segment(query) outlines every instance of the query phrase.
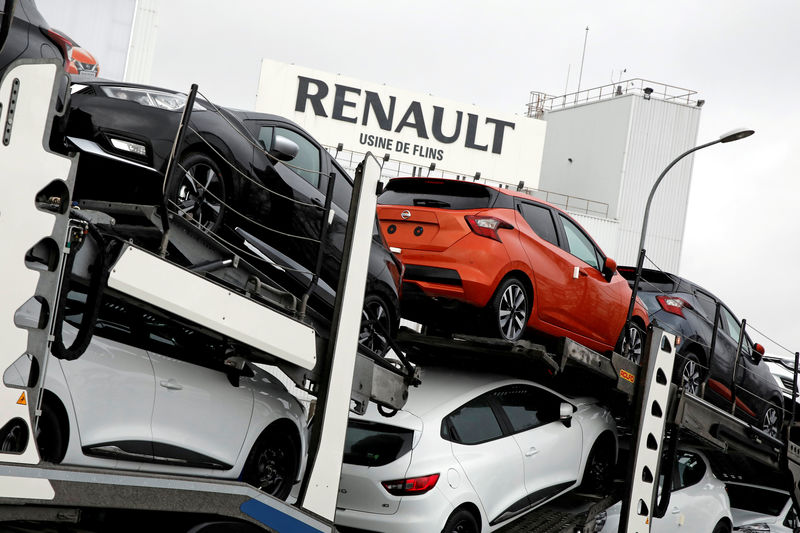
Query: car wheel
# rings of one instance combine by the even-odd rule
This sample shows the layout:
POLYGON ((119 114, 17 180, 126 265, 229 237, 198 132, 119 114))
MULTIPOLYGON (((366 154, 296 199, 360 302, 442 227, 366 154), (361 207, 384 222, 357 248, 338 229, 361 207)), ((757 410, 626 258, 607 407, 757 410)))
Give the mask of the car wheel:
POLYGON ((782 409, 773 402, 769 402, 764 410, 761 417, 761 429, 766 433, 775 438, 778 438, 781 429, 782 421, 782 409))
POLYGON ((458 509, 451 514, 444 526, 442 533, 480 533, 480 528, 473 514, 464 509, 458 509))
POLYGON ((641 364, 643 349, 644 349, 645 333, 642 327, 636 321, 631 321, 628 331, 627 339, 624 334, 625 332, 623 327, 622 347, 624 346, 623 350, 624 354, 628 359, 637 364, 641 364))
POLYGON ((366 295, 362 312, 361 329, 359 333, 359 343, 363 345, 381 356, 385 354, 390 348, 388 339, 386 333, 391 334, 393 321, 391 311, 383 298, 375 293, 366 295), (376 328, 376 322, 380 326, 376 328))
POLYGON ((589 454, 584 471, 581 486, 581 490, 593 493, 607 489, 612 476, 614 464, 614 447, 604 435, 595 442, 589 454))
POLYGON ((225 202, 227 201, 225 182, 221 170, 215 161, 202 153, 193 153, 183 157, 177 170, 178 176, 169 195, 169 208, 177 210, 180 215, 195 222, 209 232, 217 231, 220 227, 226 210, 225 202))
POLYGON ((514 341, 519 340, 524 333, 531 307, 526 289, 517 278, 508 278, 501 283, 489 304, 491 324, 494 334, 505 340, 514 341))
POLYGON ((728 523, 724 520, 722 520, 716 524, 712 533, 729 533, 731 532, 731 528, 728 523))
POLYGON ((704 370, 698 358, 695 354, 688 352, 682 356, 682 359, 676 376, 678 384, 683 387, 686 392, 694 395, 698 395, 702 384, 704 380, 704 370))
POLYGON ((39 419, 36 434, 36 442, 41 460, 53 463, 59 463, 63 458, 65 450, 65 439, 57 416, 52 406, 45 404, 42 409, 42 413, 39 419))
POLYGON ((242 480, 258 489, 279 499, 285 500, 288 496, 295 481, 299 465, 299 452, 291 437, 277 429, 269 429, 257 440, 245 464, 242 475, 242 480))

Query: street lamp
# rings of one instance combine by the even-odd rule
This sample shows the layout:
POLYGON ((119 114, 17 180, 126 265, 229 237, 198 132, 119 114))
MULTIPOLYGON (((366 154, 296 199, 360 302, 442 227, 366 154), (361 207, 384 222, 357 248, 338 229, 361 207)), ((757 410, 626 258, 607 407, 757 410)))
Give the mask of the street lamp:
POLYGON ((748 129, 736 129, 722 135, 716 140, 692 148, 683 153, 670 162, 661 173, 653 185, 648 198, 645 209, 639 243, 639 253, 636 270, 635 278, 625 324, 625 338, 629 348, 630 348, 631 335, 630 335, 632 315, 639 287, 645 254, 645 240, 648 222, 650 208, 656 190, 669 170, 682 159, 688 155, 701 149, 720 143, 726 143, 736 141, 748 137, 754 133, 754 130, 748 129))

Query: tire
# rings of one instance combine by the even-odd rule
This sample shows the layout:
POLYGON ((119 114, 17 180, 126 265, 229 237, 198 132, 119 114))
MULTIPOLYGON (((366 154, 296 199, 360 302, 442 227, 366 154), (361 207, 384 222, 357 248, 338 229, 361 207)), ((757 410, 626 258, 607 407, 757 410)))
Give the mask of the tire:
POLYGON ((606 436, 601 435, 595 442, 588 456, 580 488, 581 491, 592 493, 606 491, 612 478, 614 463, 614 446, 606 436))
POLYGON ((389 306, 381 295, 373 293, 365 296, 364 305, 362 311, 362 319, 361 328, 359 334, 359 343, 363 345, 382 357, 390 348, 385 332, 391 335, 393 331, 393 317, 389 306), (380 324, 381 328, 376 328, 374 324, 376 322, 380 324))
POLYGON ((509 341, 515 341, 520 339, 525 331, 531 308, 530 297, 524 285, 519 279, 512 277, 504 280, 498 287, 489 303, 490 334, 509 341))
POLYGON ((0 440, 0 452, 17 454, 25 452, 28 442, 28 430, 26 425, 19 417, 11 421, 4 427, 5 433, 0 440))
POLYGON ((42 413, 39 419, 36 434, 36 442, 41 460, 56 464, 62 461, 66 451, 66 436, 55 410, 52 405, 44 404, 42 409, 42 413))
POLYGON ((774 438, 779 438, 782 425, 782 410, 775 401, 771 401, 766 406, 760 417, 760 428, 774 438))
POLYGON ((451 514, 442 530, 442 533, 480 533, 480 526, 472 513, 464 509, 457 509, 451 514))
POLYGON ((685 391, 696 396, 699 395, 700 387, 704 380, 704 371, 698 357, 694 353, 688 352, 681 357, 681 359, 675 373, 675 382, 680 386, 684 387, 685 391))
POLYGON ((202 153, 191 153, 183 156, 176 171, 177 175, 176 182, 168 193, 168 208, 176 211, 185 218, 192 220, 209 232, 215 232, 220 229, 227 209, 225 205, 228 201, 227 189, 224 176, 219 166, 214 160, 202 153))
POLYGON ((244 466, 241 478, 245 482, 264 492, 281 500, 286 500, 297 476, 299 465, 299 450, 292 438, 280 429, 276 428, 267 428, 255 443, 244 466))
POLYGON ((616 349, 618 353, 625 355, 628 359, 637 364, 641 363, 645 337, 645 332, 641 324, 632 320, 629 331, 630 333, 630 341, 626 334, 625 325, 620 335, 616 349), (627 347, 630 343, 630 348, 627 347))
POLYGON ((712 533, 730 533, 731 529, 728 523, 724 520, 720 520, 715 526, 712 533))

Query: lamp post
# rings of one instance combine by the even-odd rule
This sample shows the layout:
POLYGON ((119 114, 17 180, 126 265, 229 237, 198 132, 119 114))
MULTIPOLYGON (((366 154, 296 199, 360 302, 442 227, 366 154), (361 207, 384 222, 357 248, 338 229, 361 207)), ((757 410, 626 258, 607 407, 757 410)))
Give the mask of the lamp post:
POLYGON ((754 133, 754 130, 748 129, 736 129, 722 135, 716 140, 697 146, 686 151, 671 161, 661 173, 652 187, 646 205, 642 225, 639 244, 639 253, 637 263, 635 278, 625 324, 625 335, 626 343, 630 349, 631 331, 631 321, 640 282, 645 254, 645 241, 650 208, 655 192, 668 171, 682 159, 692 153, 707 147, 720 143, 726 143, 736 141, 748 137, 754 133))

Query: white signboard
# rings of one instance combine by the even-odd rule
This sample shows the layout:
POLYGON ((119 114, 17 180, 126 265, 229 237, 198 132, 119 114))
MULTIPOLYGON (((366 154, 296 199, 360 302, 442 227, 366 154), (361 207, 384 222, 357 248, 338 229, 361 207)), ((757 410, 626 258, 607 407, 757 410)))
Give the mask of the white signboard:
POLYGON ((434 162, 437 169, 467 176, 480 172, 482 177, 515 184, 522 180, 529 187, 538 187, 546 125, 544 121, 517 115, 489 112, 475 106, 311 69, 263 59, 255 110, 285 116, 299 124, 324 145, 336 147, 341 142, 345 149, 360 152, 371 151, 379 156, 388 153, 392 159, 427 168, 434 162))

